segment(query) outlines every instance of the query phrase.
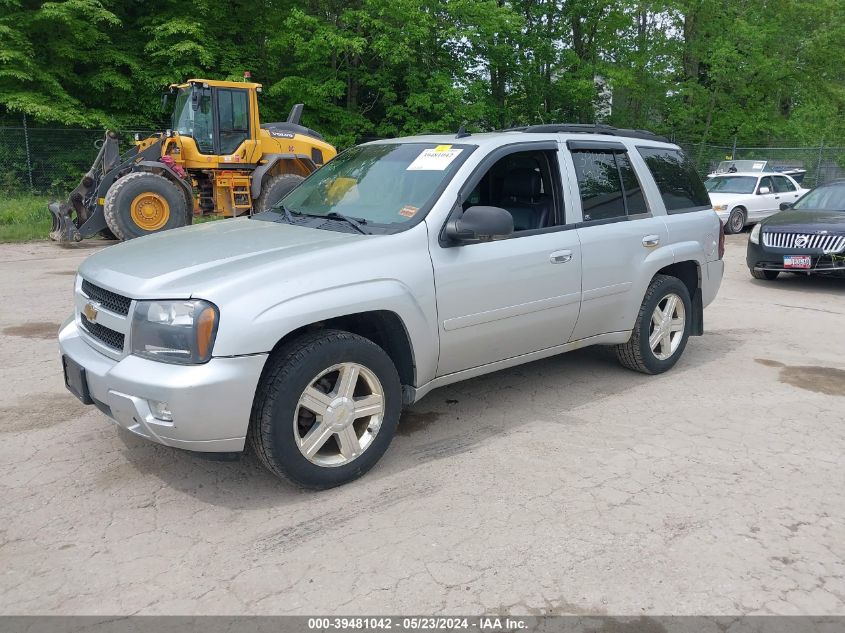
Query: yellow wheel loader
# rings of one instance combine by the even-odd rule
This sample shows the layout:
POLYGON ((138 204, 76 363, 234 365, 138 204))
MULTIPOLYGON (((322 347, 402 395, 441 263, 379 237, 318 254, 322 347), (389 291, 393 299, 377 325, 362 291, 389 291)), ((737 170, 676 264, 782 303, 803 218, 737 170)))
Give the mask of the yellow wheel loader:
POLYGON ((270 208, 309 174, 336 155, 336 150, 316 132, 299 124, 303 104, 294 106, 286 122, 260 124, 258 98, 261 84, 192 79, 185 83, 172 85, 162 98, 163 107, 175 95, 171 129, 142 140, 136 138, 135 146, 121 155, 117 135, 107 131, 94 163, 65 202, 51 202, 48 206, 54 219, 50 239, 62 242, 78 241, 98 234, 124 240, 190 224, 194 216, 214 214, 230 217, 261 212, 270 208))

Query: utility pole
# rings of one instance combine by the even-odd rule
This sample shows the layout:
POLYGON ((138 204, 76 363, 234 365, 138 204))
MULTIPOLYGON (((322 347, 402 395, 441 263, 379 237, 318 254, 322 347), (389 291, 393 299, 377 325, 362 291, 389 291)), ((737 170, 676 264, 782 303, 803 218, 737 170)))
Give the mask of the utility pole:
POLYGON ((822 137, 820 144, 817 165, 816 172, 815 187, 822 183, 819 182, 821 175, 821 166, 823 157, 824 141, 824 137, 822 137))

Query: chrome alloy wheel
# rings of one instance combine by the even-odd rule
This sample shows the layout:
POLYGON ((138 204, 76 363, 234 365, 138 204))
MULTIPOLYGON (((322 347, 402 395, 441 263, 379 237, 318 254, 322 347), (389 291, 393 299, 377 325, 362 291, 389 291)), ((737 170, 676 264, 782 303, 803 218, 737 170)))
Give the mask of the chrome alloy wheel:
POLYGON ((351 362, 334 365, 323 371, 312 380, 301 395, 294 413, 293 426, 294 438, 303 456, 314 464, 325 467, 334 467, 346 465, 364 453, 374 440, 381 426, 385 410, 384 390, 376 375, 365 366, 351 362))
POLYGON ((665 360, 671 357, 677 350, 683 339, 685 327, 685 309, 683 300, 676 294, 670 293, 660 300, 654 310, 652 315, 649 334, 649 345, 653 353, 658 360, 665 360))

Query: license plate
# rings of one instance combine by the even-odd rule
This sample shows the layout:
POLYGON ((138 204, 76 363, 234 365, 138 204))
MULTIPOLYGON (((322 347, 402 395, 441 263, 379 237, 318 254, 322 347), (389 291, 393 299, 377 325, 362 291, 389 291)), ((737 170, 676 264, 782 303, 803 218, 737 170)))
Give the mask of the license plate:
POLYGON ((811 268, 812 264, 812 258, 809 256, 784 256, 784 268, 807 269, 811 268))
POLYGON ((67 389, 86 405, 93 404, 88 388, 87 380, 84 368, 67 356, 63 356, 62 361, 63 365, 65 382, 67 389))

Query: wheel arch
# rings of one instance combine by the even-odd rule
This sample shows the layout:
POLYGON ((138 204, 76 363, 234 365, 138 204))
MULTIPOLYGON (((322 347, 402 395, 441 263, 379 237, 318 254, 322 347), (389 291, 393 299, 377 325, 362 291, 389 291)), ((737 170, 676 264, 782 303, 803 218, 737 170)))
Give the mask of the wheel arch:
POLYGON ((275 354, 287 343, 303 334, 326 329, 340 330, 359 335, 380 346, 390 358, 396 367, 403 388, 415 386, 416 374, 416 364, 410 336, 402 318, 395 312, 388 310, 372 310, 347 314, 324 319, 301 326, 287 333, 275 343, 265 366, 269 366, 269 358, 275 354))
POLYGON ((285 174, 289 173, 299 175, 304 177, 309 175, 318 168, 310 156, 302 154, 273 154, 262 157, 266 162, 258 166, 253 173, 250 189, 253 200, 261 195, 266 177, 273 175, 285 174))
POLYGON ((703 334, 703 303, 701 285, 701 264, 696 260, 684 260, 663 267, 655 273, 674 277, 678 279, 687 287, 693 307, 690 329, 690 335, 699 336, 703 334))

